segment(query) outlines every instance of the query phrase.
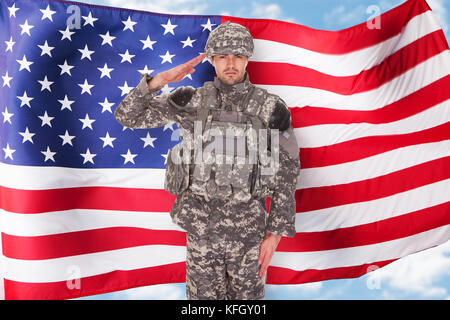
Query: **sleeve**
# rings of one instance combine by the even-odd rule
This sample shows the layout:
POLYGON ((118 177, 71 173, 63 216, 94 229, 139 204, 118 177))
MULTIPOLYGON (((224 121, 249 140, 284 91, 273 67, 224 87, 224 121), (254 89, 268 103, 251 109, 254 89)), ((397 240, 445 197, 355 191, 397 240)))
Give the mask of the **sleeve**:
POLYGON ((289 127, 285 130, 279 132, 279 167, 275 175, 275 187, 272 194, 268 219, 266 226, 266 231, 272 234, 289 237, 293 237, 296 233, 295 226, 296 206, 295 199, 295 195, 298 177, 300 172, 299 147, 292 127, 289 122, 289 127))
POLYGON ((153 77, 143 74, 138 85, 124 98, 116 109, 114 115, 117 121, 124 126, 131 128, 153 128, 162 126, 171 121, 176 121, 176 113, 167 101, 167 96, 156 96, 161 88, 157 88, 152 90, 148 89, 148 83, 153 77))

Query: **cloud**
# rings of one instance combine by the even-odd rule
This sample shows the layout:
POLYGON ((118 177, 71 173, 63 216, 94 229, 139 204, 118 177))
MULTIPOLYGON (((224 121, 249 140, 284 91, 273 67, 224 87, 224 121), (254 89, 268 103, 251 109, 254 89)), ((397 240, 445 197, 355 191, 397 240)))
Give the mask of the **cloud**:
POLYGON ((152 0, 148 0, 144 1, 140 0, 129 0, 125 2, 121 0, 104 0, 104 3, 109 6, 120 7, 124 7, 132 9, 161 13, 176 14, 203 14, 208 6, 206 0, 172 0, 168 1, 152 0))
POLYGON ((434 12, 438 19, 441 25, 444 32, 447 33, 449 30, 449 26, 448 28, 449 23, 447 20, 447 11, 444 5, 445 0, 428 0, 427 2, 432 10, 434 12))
POLYGON ((251 15, 254 17, 272 19, 279 19, 281 16, 282 11, 281 7, 277 4, 274 3, 270 4, 261 4, 256 2, 252 2, 252 6, 251 15))
POLYGON ((378 288, 382 290, 382 295, 388 299, 397 299, 406 296, 416 294, 424 298, 431 298, 446 299, 450 294, 442 283, 443 278, 450 276, 450 241, 434 248, 428 249, 418 253, 407 256, 373 272, 367 276, 367 283, 373 284, 377 284, 378 288))

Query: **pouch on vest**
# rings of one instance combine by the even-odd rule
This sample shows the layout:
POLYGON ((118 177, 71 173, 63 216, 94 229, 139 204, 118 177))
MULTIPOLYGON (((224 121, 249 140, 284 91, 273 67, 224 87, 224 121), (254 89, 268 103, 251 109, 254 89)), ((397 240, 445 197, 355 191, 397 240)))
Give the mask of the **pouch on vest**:
POLYGON ((179 146, 182 144, 178 144, 169 150, 166 163, 166 169, 164 185, 164 189, 170 193, 177 195, 181 193, 188 188, 189 184, 189 161, 186 161, 185 157, 183 157, 183 149, 179 146))

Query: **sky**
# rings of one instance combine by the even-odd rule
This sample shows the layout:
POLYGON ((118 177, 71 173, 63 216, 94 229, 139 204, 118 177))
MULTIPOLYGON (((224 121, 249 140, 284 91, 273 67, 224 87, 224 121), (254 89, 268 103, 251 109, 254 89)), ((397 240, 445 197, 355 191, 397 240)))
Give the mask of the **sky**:
MULTIPOLYGON (((266 285, 266 299, 345 299, 423 299, 450 300, 450 240, 444 244, 403 258, 363 276, 353 279, 330 280, 300 285, 266 285)), ((400 5, 406 0, 301 0, 294 1, 284 0, 253 0, 249 1, 235 0, 220 1, 216 0, 126 0, 78 0, 78 2, 173 14, 223 15, 246 18, 267 18, 291 22, 322 30, 340 30, 359 24, 373 17, 373 11, 367 11, 369 7, 375 5, 380 14, 400 5)), ((186 299, 184 283, 156 285, 136 288, 105 294, 86 297, 79 299, 186 299)), ((450 0, 427 0, 442 26, 448 42, 450 38, 450 0)))

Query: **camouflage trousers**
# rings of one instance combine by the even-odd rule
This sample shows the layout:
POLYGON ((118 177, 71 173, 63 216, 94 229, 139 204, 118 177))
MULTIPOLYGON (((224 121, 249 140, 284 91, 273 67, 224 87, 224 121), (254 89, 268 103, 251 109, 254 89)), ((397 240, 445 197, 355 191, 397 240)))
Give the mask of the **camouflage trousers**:
POLYGON ((187 238, 186 275, 186 291, 187 299, 192 300, 204 300, 208 299, 221 300, 227 298, 233 300, 250 300, 263 299, 265 292, 265 279, 259 278, 259 265, 257 260, 259 255, 260 242, 252 245, 242 241, 231 239, 227 240, 226 237, 203 239, 188 233, 187 238))

